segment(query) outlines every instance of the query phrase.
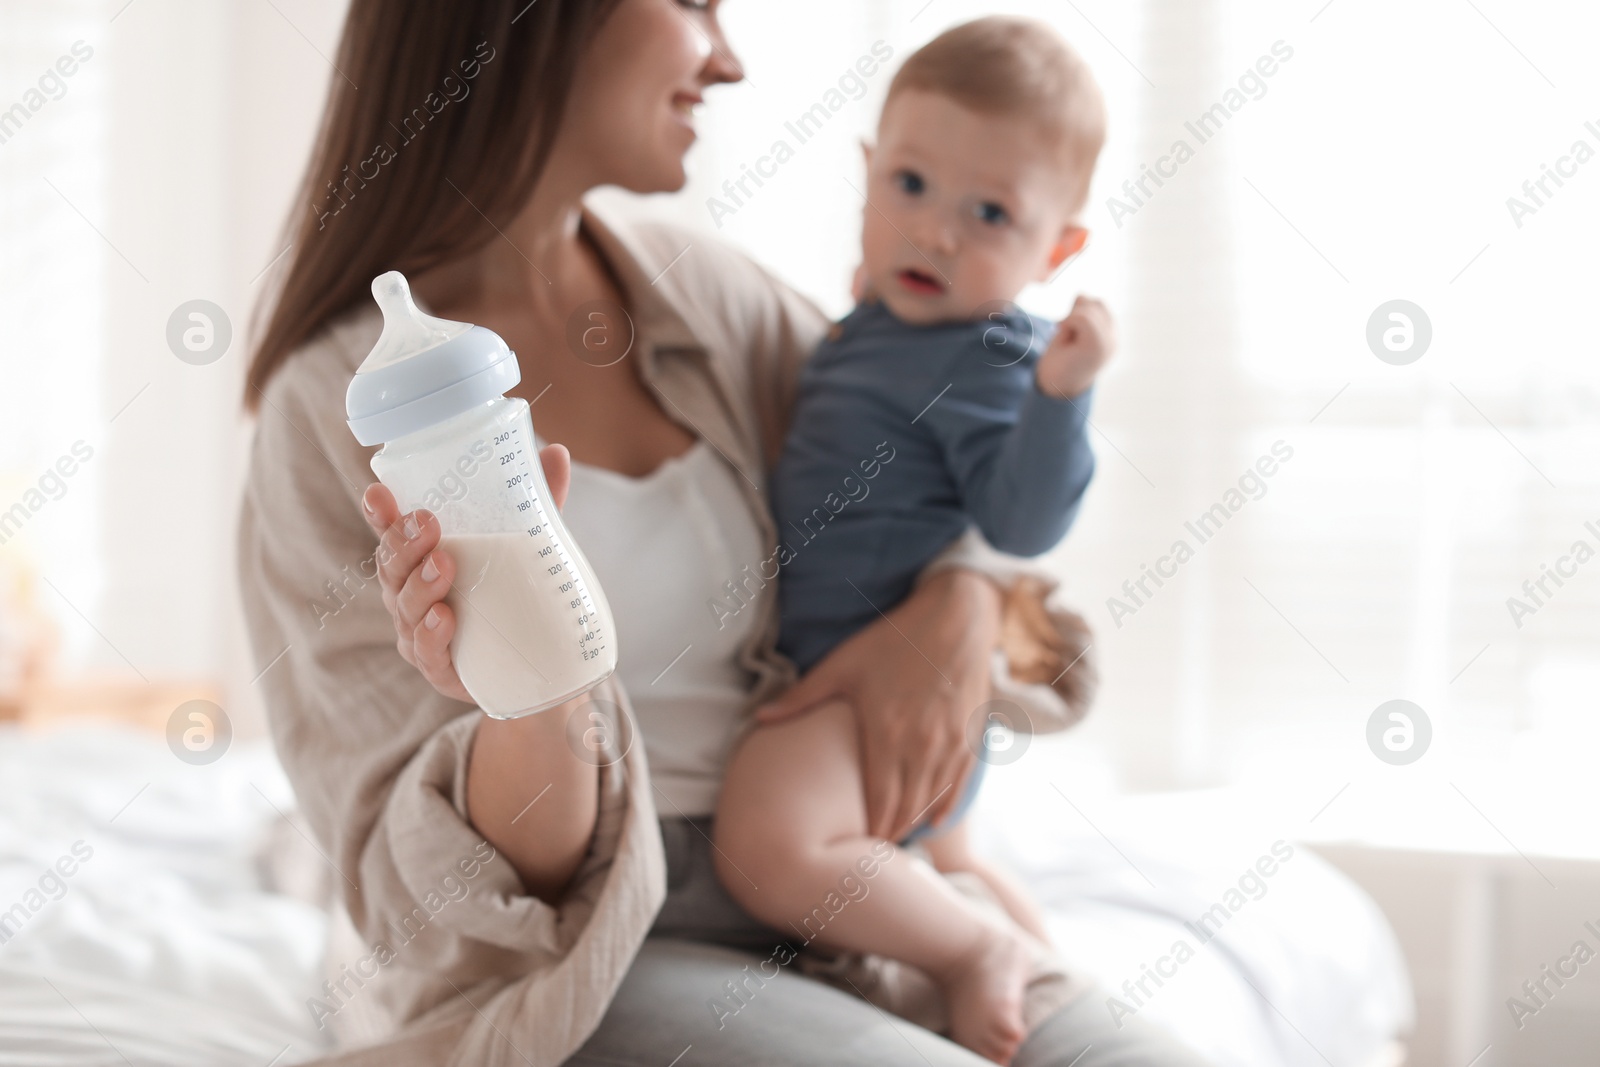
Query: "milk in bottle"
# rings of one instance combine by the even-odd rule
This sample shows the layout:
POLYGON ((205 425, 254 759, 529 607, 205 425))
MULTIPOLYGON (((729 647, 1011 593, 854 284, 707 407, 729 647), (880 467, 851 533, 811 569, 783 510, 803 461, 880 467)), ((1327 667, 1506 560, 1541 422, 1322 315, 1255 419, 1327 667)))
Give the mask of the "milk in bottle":
POLYGON ((615 670, 617 655, 612 615, 595 575, 554 508, 539 460, 527 401, 502 395, 521 380, 516 358, 498 335, 482 327, 428 316, 416 307, 403 274, 391 271, 375 279, 371 289, 384 314, 383 333, 347 388, 349 427, 363 445, 384 444, 370 462, 377 477, 395 493, 402 514, 421 507, 434 512, 442 527, 441 547, 456 562, 458 571, 446 600, 457 618, 450 649, 459 677, 476 703, 491 716, 510 719, 561 704, 600 683, 615 670))

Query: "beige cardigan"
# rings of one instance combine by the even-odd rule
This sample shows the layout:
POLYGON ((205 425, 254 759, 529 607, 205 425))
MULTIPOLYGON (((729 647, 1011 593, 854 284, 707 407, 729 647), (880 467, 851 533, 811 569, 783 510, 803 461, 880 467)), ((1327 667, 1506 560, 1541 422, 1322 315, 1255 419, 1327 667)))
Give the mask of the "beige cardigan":
MULTIPOLYGON (((344 907, 370 953, 351 960, 312 1012, 336 1017, 358 999, 363 1013, 381 1012, 389 1037, 322 1062, 342 1064, 458 1064, 555 1067, 595 1030, 665 897, 663 853, 642 744, 601 773, 598 823, 590 850, 559 907, 526 895, 514 870, 465 819, 465 770, 479 710, 439 694, 400 657, 371 563, 377 544, 359 509, 374 450, 358 445, 344 422, 345 387, 381 330, 377 308, 364 306, 334 322, 289 358, 264 391, 240 518, 239 560, 244 610, 276 747, 319 848, 335 869, 344 907)), ((706 440, 736 469, 765 540, 776 544, 764 487, 795 396, 798 371, 828 324, 818 309, 746 258, 701 236, 654 223, 593 215, 584 218, 622 284, 635 322, 640 373, 667 413, 706 440)), ((1076 616, 1044 606, 1055 582, 968 537, 930 566, 979 566, 1008 589, 1004 655, 996 655, 996 686, 1023 707, 1037 732, 1063 728, 1082 715, 1095 683, 1086 629, 1076 616)), ((740 657, 755 678, 748 708, 792 683, 795 668, 774 649, 778 616, 771 585, 758 599, 760 622, 740 657)), ((939 1010, 887 961, 856 958, 852 975, 871 999, 935 1027, 939 1010)), ((627 696, 613 679, 599 693, 627 709, 627 696)))

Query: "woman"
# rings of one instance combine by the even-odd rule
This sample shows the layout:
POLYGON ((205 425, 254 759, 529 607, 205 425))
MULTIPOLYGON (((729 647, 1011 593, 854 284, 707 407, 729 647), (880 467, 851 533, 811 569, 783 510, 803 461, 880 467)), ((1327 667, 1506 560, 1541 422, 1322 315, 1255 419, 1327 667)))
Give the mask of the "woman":
MULTIPOLYGON (((330 1062, 515 1064, 684 1063, 977 1064, 972 1054, 876 1006, 938 1024, 917 977, 876 962, 801 955, 733 906, 712 876, 707 831, 719 772, 742 714, 766 700, 773 715, 793 714, 835 693, 859 709, 873 829, 892 841, 948 810, 972 765, 966 720, 991 694, 990 666, 1008 601, 1039 625, 1044 584, 1016 580, 972 543, 953 546, 909 599, 791 688, 794 668, 775 652, 774 587, 747 576, 777 538, 761 488, 782 436, 797 369, 827 324, 810 304, 732 252, 669 228, 595 216, 581 198, 604 183, 642 192, 678 190, 703 90, 743 77, 709 5, 660 0, 486 0, 400 4, 355 0, 338 55, 331 103, 306 180, 309 207, 249 376, 247 405, 261 415, 239 533, 244 602, 278 749, 317 837, 340 875, 343 901, 368 951, 340 967, 311 1010, 338 1031, 356 1014, 382 1016, 380 1043, 330 1062), (401 515, 343 422, 343 390, 381 326, 365 294, 371 277, 401 269, 430 313, 491 327, 516 351, 540 433, 551 490, 595 566, 618 614, 621 676, 568 706, 512 721, 491 720, 474 708, 448 657, 454 617, 441 600, 456 572, 430 514, 401 515), (704 601, 731 581, 743 593, 717 614, 704 601), (832 986, 795 973, 831 968, 832 986)), ((1018 1065, 1197 1062, 1146 1029, 1116 1029, 1082 984, 1053 971, 1030 986, 1030 1032, 1018 1065)), ((1059 615, 1031 647, 1007 646, 1008 658, 1069 696, 1034 705, 1050 726, 1068 722, 1089 684, 1059 615)))

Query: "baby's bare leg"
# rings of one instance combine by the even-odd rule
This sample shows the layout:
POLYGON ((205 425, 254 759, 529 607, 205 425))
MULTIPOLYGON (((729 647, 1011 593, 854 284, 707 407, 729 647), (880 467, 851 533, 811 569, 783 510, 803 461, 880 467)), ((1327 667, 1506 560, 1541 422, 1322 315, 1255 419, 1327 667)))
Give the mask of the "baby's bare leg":
POLYGON ((935 868, 940 872, 967 871, 980 877, 995 895, 1005 909, 1018 924, 1046 945, 1051 944, 1043 913, 1021 882, 1008 871, 978 856, 971 849, 967 823, 964 819, 948 829, 924 838, 922 843, 928 852, 935 868))
POLYGON ((826 947, 885 955, 921 968, 942 985, 950 1012, 952 1039, 991 1059, 1007 1063, 1024 1036, 1020 997, 1033 963, 1028 935, 966 899, 925 861, 868 834, 853 711, 843 702, 831 702, 789 720, 760 727, 747 736, 731 760, 720 796, 716 821, 717 863, 720 877, 732 896, 752 915, 771 926, 826 947))

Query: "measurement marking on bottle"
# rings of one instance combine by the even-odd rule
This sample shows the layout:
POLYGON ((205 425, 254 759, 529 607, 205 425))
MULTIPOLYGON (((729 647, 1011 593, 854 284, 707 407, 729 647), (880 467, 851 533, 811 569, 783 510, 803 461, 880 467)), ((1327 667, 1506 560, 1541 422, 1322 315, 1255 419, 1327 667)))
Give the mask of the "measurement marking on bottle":
MULTIPOLYGON (((529 499, 518 503, 518 511, 532 511, 533 523, 526 527, 528 535, 535 538, 543 537, 546 543, 538 549, 539 557, 550 560, 545 571, 556 581, 559 593, 570 594, 566 606, 574 613, 580 654, 585 661, 598 658, 605 649, 603 629, 593 624, 598 617, 594 602, 579 569, 575 566, 565 545, 552 534, 552 523, 542 497, 534 488, 540 483, 530 466, 527 451, 514 445, 511 451, 502 454, 501 464, 512 461, 518 473, 507 480, 507 487, 525 486, 529 499)), ((520 437, 520 433, 513 432, 496 438, 496 442, 520 437)))

